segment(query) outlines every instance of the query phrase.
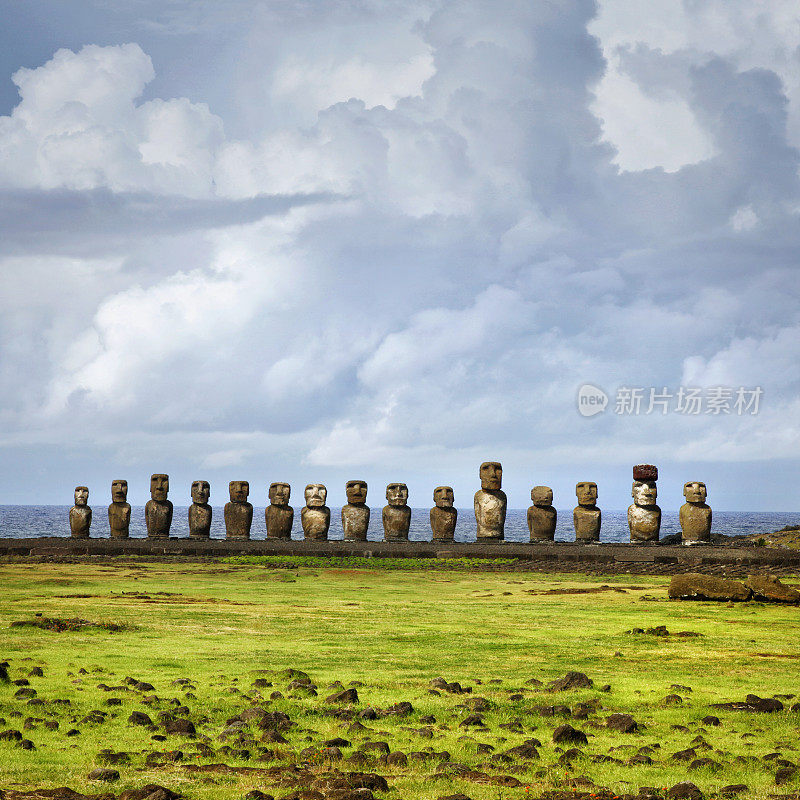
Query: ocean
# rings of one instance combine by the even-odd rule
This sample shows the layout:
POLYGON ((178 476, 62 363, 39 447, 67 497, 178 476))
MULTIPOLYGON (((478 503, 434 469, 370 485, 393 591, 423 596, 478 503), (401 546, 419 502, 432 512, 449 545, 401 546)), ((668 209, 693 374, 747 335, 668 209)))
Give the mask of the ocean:
MULTIPOLYGON (((0 505, 0 537, 11 538, 44 537, 68 537, 70 533, 68 518, 70 506, 34 506, 0 505)), ((730 512, 714 511, 712 532, 730 535, 741 535, 773 532, 786 526, 800 524, 800 513, 782 512, 730 512)), ((601 542, 627 542, 629 538, 626 511, 610 511, 602 510, 601 542)), ((505 540, 521 542, 529 540, 525 509, 512 509, 507 512, 505 540)), ((413 509, 409 539, 413 541, 430 541, 429 508, 413 509)), ((474 542, 476 526, 473 509, 459 509, 455 538, 459 542, 474 542)), ((558 510, 556 541, 575 541, 571 509, 558 510)), ((94 507, 91 536, 101 538, 110 536, 106 506, 94 507)), ((188 506, 174 508, 171 537, 188 537, 188 506)), ((144 506, 133 506, 130 533, 133 538, 146 538, 144 506)), ((662 511, 661 537, 680 532, 677 512, 662 511)), ((266 539, 264 507, 255 507, 251 539, 266 539)), ((383 539, 380 507, 372 508, 368 540, 379 541, 383 539)), ((214 506, 211 538, 225 539, 223 507, 214 506)), ((334 540, 343 538, 339 508, 332 508, 329 538, 334 540)), ((300 522, 300 508, 296 508, 292 538, 298 540, 304 538, 300 522)))

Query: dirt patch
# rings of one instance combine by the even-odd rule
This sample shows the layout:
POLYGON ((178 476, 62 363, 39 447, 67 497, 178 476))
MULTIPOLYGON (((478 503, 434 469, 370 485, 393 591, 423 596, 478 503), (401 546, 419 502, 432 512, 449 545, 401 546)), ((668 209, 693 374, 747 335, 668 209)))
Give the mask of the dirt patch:
POLYGON ((748 655, 764 658, 792 659, 800 659, 800 654, 784 654, 780 653, 758 652, 755 653, 751 653, 748 655))
POLYGON ((549 590, 523 590, 525 593, 535 595, 573 595, 594 594, 612 591, 619 593, 627 593, 627 589, 605 585, 599 587, 581 588, 547 589, 549 590))
POLYGON ((31 620, 18 620, 10 622, 10 627, 33 627, 56 632, 78 631, 95 628, 114 633, 133 629, 132 626, 109 622, 95 622, 78 618, 57 618, 41 617, 31 620))
POLYGON ((202 598, 186 596, 178 593, 160 592, 145 593, 141 592, 122 592, 121 594, 99 595, 82 594, 60 595, 53 596, 59 599, 92 599, 115 600, 137 600, 151 604, 222 604, 238 606, 244 606, 255 605, 255 603, 229 600, 224 598, 202 598))

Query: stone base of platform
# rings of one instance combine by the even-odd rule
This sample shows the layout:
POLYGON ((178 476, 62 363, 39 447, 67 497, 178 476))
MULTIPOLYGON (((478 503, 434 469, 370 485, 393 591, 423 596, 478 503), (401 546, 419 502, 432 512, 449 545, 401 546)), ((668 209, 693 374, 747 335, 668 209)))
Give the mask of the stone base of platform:
POLYGON ((236 555, 299 557, 306 556, 329 557, 396 558, 432 559, 431 564, 459 558, 482 559, 498 562, 487 567, 520 570, 555 572, 670 574, 687 571, 699 571, 736 576, 757 572, 770 572, 777 575, 800 574, 800 551, 736 545, 735 541, 724 545, 694 546, 655 545, 551 543, 543 544, 511 543, 371 542, 257 540, 127 539, 77 539, 54 537, 24 539, 0 539, 0 557, 17 557, 46 560, 81 560, 88 558, 125 556, 164 559, 207 559, 236 555))

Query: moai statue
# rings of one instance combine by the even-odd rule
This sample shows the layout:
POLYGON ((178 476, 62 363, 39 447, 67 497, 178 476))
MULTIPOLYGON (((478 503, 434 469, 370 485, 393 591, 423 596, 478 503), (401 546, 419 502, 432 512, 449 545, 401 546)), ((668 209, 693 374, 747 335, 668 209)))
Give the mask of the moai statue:
POLYGON ((341 515, 345 541, 366 541, 371 509, 366 505, 367 491, 367 482, 360 480, 351 480, 346 483, 346 490, 347 504, 342 508, 341 515))
POLYGON ((682 544, 690 545, 709 542, 712 522, 712 509, 706 504, 707 490, 704 482, 685 482, 683 492, 686 502, 680 509, 679 515, 682 532, 682 544))
POLYGON ((411 516, 411 510, 407 503, 409 493, 406 483, 392 483, 387 485, 386 496, 388 503, 382 510, 382 519, 385 540, 408 541, 411 516))
POLYGON ((290 493, 290 484, 283 482, 273 482, 270 486, 268 492, 270 504, 265 511, 265 517, 267 533, 267 538, 286 540, 290 539, 294 516, 294 509, 289 505, 290 493))
POLYGON ((327 540, 330 523, 330 509, 326 506, 327 490, 323 484, 308 484, 305 489, 305 506, 301 511, 301 522, 305 539, 322 541, 327 540))
POLYGON ((89 538, 92 518, 92 510, 88 505, 89 489, 85 486, 77 486, 74 492, 74 507, 70 509, 69 516, 71 535, 74 538, 89 538))
POLYGON ((434 541, 453 541, 457 518, 457 510, 454 506, 454 493, 451 486, 438 486, 433 493, 433 500, 435 505, 430 511, 430 523, 434 541))
POLYGON ((148 538, 157 539, 168 538, 172 520, 173 510, 173 503, 167 499, 169 488, 169 477, 165 474, 152 474, 150 483, 151 499, 145 506, 145 519, 148 538))
POLYGON ((191 539, 209 539, 212 517, 212 509, 208 502, 210 495, 210 485, 208 481, 196 480, 191 484, 191 494, 192 504, 189 508, 188 512, 189 534, 191 539))
POLYGON ((553 500, 553 493, 551 488, 546 486, 534 486, 531 492, 531 497, 533 505, 528 508, 527 519, 531 542, 554 542, 557 518, 557 513, 552 504, 553 500))
POLYGON ((634 502, 628 509, 628 520, 631 543, 658 543, 661 519, 661 509, 656 505, 658 470, 654 465, 638 465, 633 467, 633 474, 632 495, 634 502))
POLYGON ((576 538, 576 542, 585 543, 595 543, 600 541, 601 517, 601 512, 596 503, 598 495, 597 483, 585 481, 576 484, 576 494, 578 503, 573 512, 573 519, 576 538))
POLYGON ((480 467, 479 474, 481 482, 481 489, 476 492, 474 498, 474 508, 477 525, 477 542, 502 542, 504 538, 504 527, 506 515, 507 501, 506 494, 501 490, 502 478, 502 465, 497 462, 484 462, 480 467))
POLYGON ((113 481, 111 486, 112 502, 108 508, 108 514, 110 529, 110 537, 116 539, 129 538, 129 528, 131 516, 131 506, 127 502, 128 484, 126 480, 118 479, 113 481))
POLYGON ((227 539, 249 539, 253 516, 253 506, 247 500, 249 493, 249 481, 230 481, 229 486, 230 501, 224 506, 224 516, 227 539))

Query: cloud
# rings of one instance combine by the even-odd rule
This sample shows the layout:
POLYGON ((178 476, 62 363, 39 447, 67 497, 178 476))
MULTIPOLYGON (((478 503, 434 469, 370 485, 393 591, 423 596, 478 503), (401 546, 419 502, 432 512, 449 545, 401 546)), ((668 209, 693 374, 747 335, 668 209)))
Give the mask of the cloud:
POLYGON ((20 69, 12 76, 22 99, 9 117, 0 117, 0 187, 87 190, 105 186, 115 191, 143 191, 205 198, 213 194, 212 166, 215 150, 224 136, 222 122, 203 104, 192 104, 185 98, 165 101, 158 99, 136 104, 146 85, 155 77, 152 62, 136 43, 117 46, 101 47, 88 44, 77 53, 64 49, 57 51, 51 60, 37 69, 20 69))
MULTIPOLYGON (((276 469, 335 474, 344 466, 375 475, 390 465, 421 476, 431 464, 469 475, 486 454, 506 459, 519 470, 598 465, 610 472, 634 458, 681 464, 717 458, 740 462, 792 457, 785 420, 795 411, 800 381, 797 372, 798 153, 793 131, 798 99, 785 77, 791 36, 780 31, 781 5, 760 29, 752 47, 725 7, 693 4, 671 22, 665 4, 654 4, 656 24, 623 3, 595 3, 571 0, 556 5, 508 1, 500 12, 488 3, 355 4, 304 15, 296 4, 277 4, 225 29, 225 46, 239 48, 235 66, 221 58, 219 81, 227 86, 224 113, 187 90, 156 96, 153 62, 137 43, 59 51, 42 66, 15 72, 21 101, 0 123, 0 265, 8 292, 0 322, 1 423, 12 455, 33 442, 46 448, 83 447, 74 431, 87 430, 111 463, 141 466, 173 452, 179 470, 276 469), (765 386, 764 413, 750 419, 613 414, 613 397, 619 385, 675 389, 686 383, 765 386), (612 396, 607 412, 585 420, 575 410, 575 390, 588 381, 612 396), (702 18, 708 37, 691 35, 689 21, 702 18)), ((208 71, 215 50, 188 50, 190 37, 214 32, 189 6, 175 7, 169 35, 208 71)))
POLYGON ((341 197, 327 193, 284 195, 259 195, 238 199, 217 198, 207 199, 145 193, 112 192, 107 187, 82 191, 59 189, 0 189, 0 228, 5 232, 0 244, 0 253, 18 254, 25 252, 82 254, 98 248, 117 250, 131 248, 132 242, 155 236, 177 236, 254 222, 268 216, 285 214, 293 208, 316 203, 341 202, 341 197))

